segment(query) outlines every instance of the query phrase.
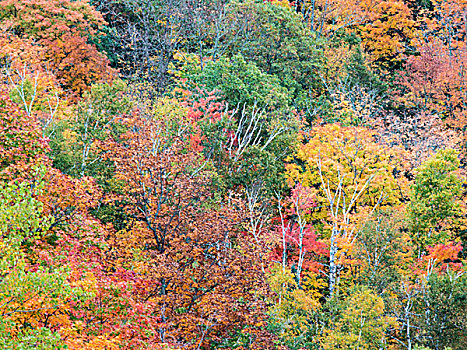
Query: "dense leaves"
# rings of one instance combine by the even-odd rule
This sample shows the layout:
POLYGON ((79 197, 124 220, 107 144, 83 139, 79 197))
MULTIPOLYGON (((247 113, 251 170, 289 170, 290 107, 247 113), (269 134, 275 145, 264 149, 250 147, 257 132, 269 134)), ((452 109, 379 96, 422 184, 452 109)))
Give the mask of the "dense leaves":
POLYGON ((158 349, 381 349, 458 350, 466 348, 466 176, 465 1, 221 0, 50 0, 1 0, 0 13, 0 347, 7 349, 158 349))

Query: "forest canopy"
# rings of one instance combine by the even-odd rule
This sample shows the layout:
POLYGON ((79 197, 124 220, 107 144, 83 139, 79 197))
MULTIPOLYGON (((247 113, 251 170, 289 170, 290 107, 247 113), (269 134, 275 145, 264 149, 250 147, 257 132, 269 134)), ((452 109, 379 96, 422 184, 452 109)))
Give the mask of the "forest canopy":
POLYGON ((467 1, 459 0, 0 0, 0 348, 16 350, 219 349, 336 350, 463 350, 467 348, 467 175, 467 1))

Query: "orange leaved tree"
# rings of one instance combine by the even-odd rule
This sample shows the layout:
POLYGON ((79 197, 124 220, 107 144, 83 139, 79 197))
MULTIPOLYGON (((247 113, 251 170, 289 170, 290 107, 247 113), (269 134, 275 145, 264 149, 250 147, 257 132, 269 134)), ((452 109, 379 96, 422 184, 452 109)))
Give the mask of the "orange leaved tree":
POLYGON ((102 15, 93 8, 87 0, 74 1, 48 0, 21 1, 4 0, 0 2, 0 10, 1 30, 12 37, 17 37, 23 40, 35 39, 39 45, 45 48, 45 59, 42 63, 55 72, 63 87, 77 95, 88 89, 91 83, 105 81, 111 79, 113 72, 105 55, 99 52, 96 47, 88 42, 89 38, 96 37, 99 29, 104 23, 102 15))
MULTIPOLYGON (((123 206, 130 218, 126 228, 116 233, 111 239, 112 245, 111 258, 116 266, 133 272, 143 281, 133 293, 135 299, 149 306, 150 319, 157 326, 148 338, 147 343, 169 343, 183 345, 189 348, 207 348, 212 344, 228 343, 241 330, 244 341, 257 343, 262 349, 269 346, 263 330, 264 295, 266 291, 259 258, 256 253, 255 242, 242 228, 246 216, 243 202, 233 194, 220 200, 215 198, 210 189, 213 174, 210 166, 192 146, 184 127, 171 134, 167 118, 149 120, 137 115, 122 121, 128 131, 117 140, 110 140, 100 144, 106 158, 115 165, 115 175, 113 180, 114 194, 108 199, 123 206)), ((131 335, 127 340, 129 346, 135 345, 131 335)))

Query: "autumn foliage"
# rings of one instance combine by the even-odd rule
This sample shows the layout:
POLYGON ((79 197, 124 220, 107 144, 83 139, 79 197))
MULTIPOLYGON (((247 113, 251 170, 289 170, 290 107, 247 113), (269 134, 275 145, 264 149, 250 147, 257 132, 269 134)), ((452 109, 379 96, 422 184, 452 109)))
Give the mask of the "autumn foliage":
POLYGON ((467 347, 465 246, 467 242, 465 174, 467 136, 466 93, 466 3, 460 0, 266 1, 178 1, 0 0, 0 349, 87 349, 91 350, 144 349, 369 349, 459 350, 467 347))
MULTIPOLYGON (((43 52, 40 63, 48 69, 54 71, 57 78, 64 89, 78 95, 87 90, 91 83, 102 82, 112 77, 113 72, 109 65, 108 59, 92 45, 88 43, 89 39, 98 35, 98 31, 104 23, 102 15, 98 12, 86 1, 7 1, 0 1, 0 17, 2 21, 2 32, 7 34, 7 40, 34 40, 43 52)), ((19 64, 29 64, 28 60, 19 64)), ((20 60, 27 60, 24 56, 20 60)))

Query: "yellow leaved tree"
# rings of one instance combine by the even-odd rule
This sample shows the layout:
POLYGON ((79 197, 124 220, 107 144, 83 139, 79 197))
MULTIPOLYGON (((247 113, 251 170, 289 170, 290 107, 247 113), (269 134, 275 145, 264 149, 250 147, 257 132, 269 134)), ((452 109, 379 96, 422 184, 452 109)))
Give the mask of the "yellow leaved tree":
POLYGON ((295 155, 296 162, 288 165, 288 179, 291 184, 299 183, 303 186, 317 189, 316 206, 312 211, 309 218, 321 232, 329 247, 329 258, 325 267, 328 276, 329 294, 332 297, 338 287, 341 277, 352 271, 347 268, 357 263, 352 254, 358 229, 376 208, 398 204, 402 201, 407 190, 407 181, 396 175, 404 170, 400 161, 400 152, 385 147, 375 141, 375 133, 363 127, 351 128, 335 124, 314 127, 310 134, 308 143, 300 146, 295 155))

